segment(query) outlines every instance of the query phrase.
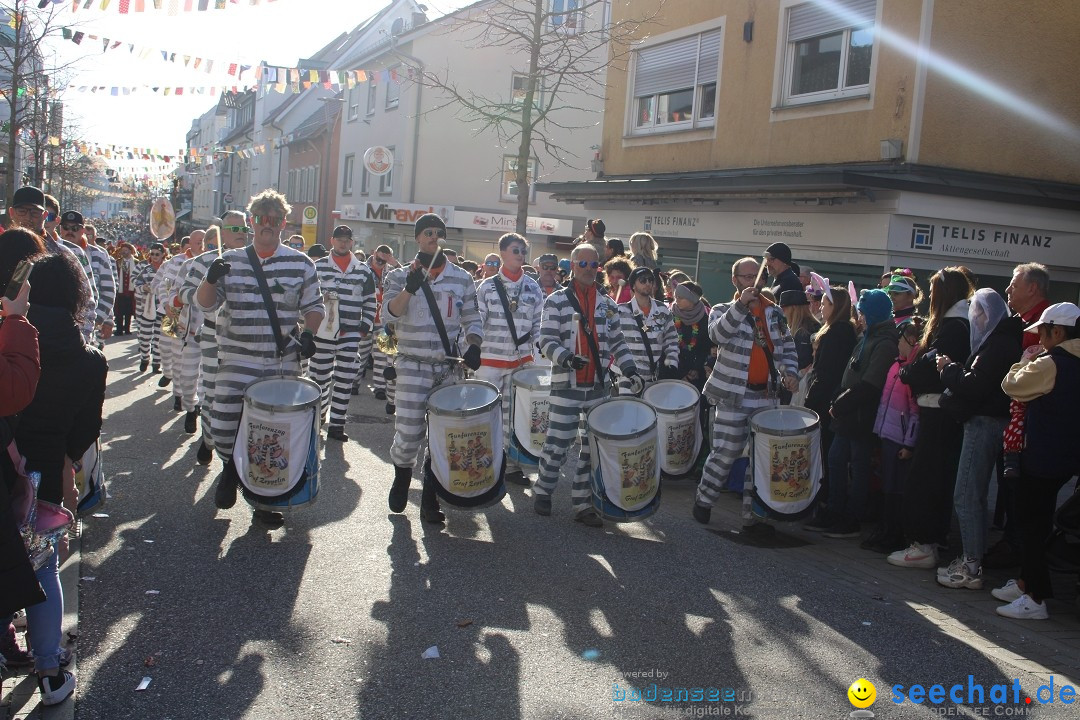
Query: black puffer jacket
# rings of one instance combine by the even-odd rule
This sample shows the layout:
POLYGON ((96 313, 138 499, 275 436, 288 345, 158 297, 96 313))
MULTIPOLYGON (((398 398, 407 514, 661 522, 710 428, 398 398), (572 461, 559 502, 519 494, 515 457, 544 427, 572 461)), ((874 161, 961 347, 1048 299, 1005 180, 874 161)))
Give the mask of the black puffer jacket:
POLYGON ((101 352, 84 344, 82 336, 71 314, 65 310, 36 303, 29 308, 27 319, 38 329, 41 365, 41 376, 34 399, 22 413, 14 429, 15 439, 20 452, 26 459, 27 470, 37 470, 43 475, 38 497, 60 505, 63 498, 62 475, 66 456, 78 460, 100 435, 108 363, 101 352))
POLYGON ((943 367, 940 376, 943 384, 948 390, 957 411, 966 418, 977 415, 1005 418, 1009 416, 1010 398, 1001 390, 1001 384, 1012 365, 1019 361, 1021 354, 1023 322, 1019 316, 1003 318, 983 343, 982 347, 962 365, 957 361, 943 367))
POLYGON ((966 317, 945 317, 926 347, 920 349, 918 359, 900 369, 900 380, 909 386, 914 396, 942 393, 945 389, 936 366, 936 356, 943 355, 955 360, 968 357, 971 353, 969 324, 966 317))
POLYGON ((806 406, 818 413, 824 423, 828 424, 830 404, 838 392, 843 375, 857 341, 854 328, 850 322, 842 322, 831 326, 819 338, 814 360, 813 375, 808 388, 806 399, 806 406))

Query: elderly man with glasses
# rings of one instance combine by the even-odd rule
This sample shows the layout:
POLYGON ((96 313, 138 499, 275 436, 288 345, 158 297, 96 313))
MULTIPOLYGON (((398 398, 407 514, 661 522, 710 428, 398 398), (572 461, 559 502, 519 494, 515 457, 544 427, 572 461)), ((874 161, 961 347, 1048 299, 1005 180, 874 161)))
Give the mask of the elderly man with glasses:
POLYGON ((595 247, 585 242, 575 246, 571 256, 573 278, 568 286, 550 294, 545 301, 541 322, 539 343, 541 352, 552 362, 551 388, 547 434, 540 461, 538 478, 534 488, 534 511, 543 516, 551 516, 552 506, 551 497, 556 487, 570 444, 580 435, 581 447, 571 490, 574 520, 591 527, 602 527, 603 522, 591 503, 589 442, 584 433, 583 414, 609 395, 606 371, 613 361, 625 377, 633 378, 639 375, 632 354, 625 341, 616 302, 597 291, 596 278, 600 258, 595 247))
MULTIPOLYGON (((211 263, 194 296, 195 304, 203 313, 218 311, 218 368, 211 411, 211 431, 215 450, 227 467, 219 476, 215 493, 215 505, 222 510, 235 505, 239 476, 232 459, 243 407, 245 388, 256 380, 273 374, 300 375, 300 356, 310 358, 316 350, 314 337, 326 313, 314 263, 303 253, 281 243, 280 236, 291 209, 284 196, 273 190, 265 190, 251 198, 247 209, 255 231, 252 247, 229 250, 211 263), (259 277, 264 277, 272 307, 268 307, 260 290, 259 277), (305 329, 297 333, 301 320, 305 329)), ((280 527, 285 521, 280 513, 256 509, 252 520, 268 527, 280 527)))
MULTIPOLYGON (((390 358, 374 344, 374 338, 384 323, 383 314, 383 302, 385 281, 390 270, 401 265, 394 256, 393 251, 388 245, 379 245, 367 262, 373 274, 375 285, 375 315, 373 325, 374 331, 360 341, 358 354, 360 368, 366 368, 370 359, 373 367, 373 378, 372 383, 375 398, 386 402, 385 410, 388 415, 396 413, 394 372, 390 358)), ((358 394, 361 374, 354 385, 353 394, 358 394)))
POLYGON ((85 223, 82 213, 67 210, 61 217, 60 226, 60 235, 65 242, 78 246, 88 257, 97 298, 96 310, 94 320, 98 348, 103 344, 99 341, 110 338, 114 327, 113 310, 116 294, 115 276, 113 270, 113 260, 105 250, 93 244, 91 235, 93 227, 85 223))
POLYGON ((240 210, 230 210, 223 214, 221 227, 212 226, 207 230, 206 244, 214 243, 215 247, 194 257, 185 265, 182 284, 177 294, 180 302, 191 307, 193 313, 197 313, 194 323, 199 328, 194 340, 200 352, 197 377, 202 440, 196 457, 198 464, 207 465, 212 461, 213 441, 211 431, 210 411, 213 401, 218 365, 217 322, 218 312, 200 312, 196 306, 195 295, 211 264, 222 255, 224 251, 244 248, 250 240, 251 229, 247 225, 246 215, 240 210))

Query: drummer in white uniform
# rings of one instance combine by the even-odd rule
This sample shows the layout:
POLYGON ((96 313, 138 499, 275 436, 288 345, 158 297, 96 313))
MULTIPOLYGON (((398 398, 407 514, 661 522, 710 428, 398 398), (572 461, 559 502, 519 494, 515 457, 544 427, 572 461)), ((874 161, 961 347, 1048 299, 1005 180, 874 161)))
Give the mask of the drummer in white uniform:
MULTIPOLYGON (((515 233, 507 233, 501 237, 499 243, 501 267, 497 274, 482 281, 477 288, 477 300, 484 327, 484 338, 480 367, 475 374, 476 379, 492 382, 502 393, 503 443, 504 452, 510 446, 511 376, 514 370, 533 363, 532 349, 538 338, 545 297, 537 282, 524 274, 522 267, 527 257, 528 243, 524 237, 515 233)), ((507 456, 505 481, 519 485, 528 485, 521 468, 507 456)))
MULTIPOLYGON (((426 398, 433 388, 455 380, 459 371, 455 357, 460 357, 465 365, 475 371, 480 366, 483 329, 472 278, 458 266, 447 262, 438 245, 446 234, 446 225, 438 215, 429 212, 416 220, 414 231, 419 250, 412 264, 388 272, 384 295, 386 321, 394 324, 398 340, 395 364, 397 385, 396 398, 395 433, 390 453, 395 469, 395 476, 388 500, 391 512, 400 513, 407 507, 409 486, 420 444, 426 433, 426 398), (459 333, 464 336, 467 348, 456 347, 459 333)), ((445 518, 439 507, 434 487, 425 480, 421 501, 421 519, 440 524, 445 518)))
POLYGON ((607 369, 613 360, 626 378, 636 378, 638 373, 632 353, 625 343, 617 304, 597 290, 596 279, 599 262, 597 250, 587 242, 574 247, 571 257, 573 279, 566 287, 552 292, 545 301, 540 332, 540 350, 552 363, 552 372, 548 430, 539 466, 539 475, 534 488, 534 509, 538 515, 549 516, 552 508, 551 497, 556 487, 568 449, 576 437, 580 437, 581 447, 571 491, 575 520, 591 527, 602 527, 603 521, 591 505, 590 470, 590 453, 588 439, 580 429, 584 427, 582 416, 593 406, 608 397, 607 369), (579 322, 574 321, 575 314, 579 315, 579 322))
MULTIPOLYGON (((647 267, 638 267, 631 272, 628 281, 633 293, 631 300, 619 306, 624 340, 633 354, 639 376, 646 382, 677 377, 679 352, 678 339, 670 307, 653 299, 656 282, 655 272, 647 267)), ((629 381, 624 378, 618 382, 619 394, 629 394, 629 381)))
MULTIPOLYGON (((256 379, 277 374, 300 376, 299 356, 310 358, 315 352, 314 332, 318 330, 325 312, 315 267, 310 258, 280 242, 280 233, 291 209, 284 196, 273 190, 265 190, 252 198, 247 208, 255 231, 253 247, 228 251, 210 265, 195 294, 195 304, 204 313, 218 311, 218 369, 211 412, 211 427, 215 451, 227 465, 232 455, 243 406, 245 388, 256 379), (256 275, 260 271, 265 277, 273 308, 267 308, 256 275), (297 337, 297 324, 301 320, 305 329, 297 337), (271 309, 278 323, 271 321, 271 309), (249 250, 253 250, 255 259, 250 259, 249 250)), ((225 470, 219 476, 215 493, 215 506, 226 510, 235 504, 238 476, 225 470)), ((252 518, 269 527, 279 527, 285 520, 280 513, 256 509, 252 518)))

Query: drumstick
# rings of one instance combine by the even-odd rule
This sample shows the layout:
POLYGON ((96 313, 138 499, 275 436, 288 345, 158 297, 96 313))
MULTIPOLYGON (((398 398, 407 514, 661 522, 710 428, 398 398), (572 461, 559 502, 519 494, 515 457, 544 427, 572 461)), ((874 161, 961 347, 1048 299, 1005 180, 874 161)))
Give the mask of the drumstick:
MULTIPOLYGON (((571 336, 572 354, 576 356, 578 348, 578 329, 580 325, 580 314, 574 313, 572 317, 572 324, 570 336, 571 336)), ((571 367, 571 372, 570 377, 572 389, 578 389, 576 375, 577 371, 571 367)))
POLYGON ((755 280, 754 287, 757 288, 762 278, 763 274, 767 267, 766 262, 766 258, 767 257, 763 256, 756 279, 755 280))

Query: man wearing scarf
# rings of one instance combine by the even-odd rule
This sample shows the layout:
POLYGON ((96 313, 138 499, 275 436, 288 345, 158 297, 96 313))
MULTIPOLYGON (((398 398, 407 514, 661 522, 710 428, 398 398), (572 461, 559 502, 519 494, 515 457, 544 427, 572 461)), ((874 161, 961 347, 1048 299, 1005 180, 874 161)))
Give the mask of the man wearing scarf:
POLYGON ((150 246, 147 262, 138 266, 133 281, 135 296, 138 300, 137 315, 137 324, 140 354, 141 355, 140 372, 145 372, 152 361, 152 374, 160 373, 159 341, 160 327, 160 317, 157 311, 158 305, 151 286, 166 257, 165 246, 161 243, 154 243, 150 246))
MULTIPOLYGON (((646 382, 676 377, 678 361, 678 340, 670 308, 652 298, 656 284, 655 272, 646 267, 637 267, 629 274, 628 284, 634 294, 629 301, 619 305, 623 336, 633 355, 638 375, 646 382)), ((620 394, 629 394, 630 382, 624 378, 618 382, 620 394)))
POLYGON ((117 295, 114 307, 115 317, 116 335, 123 336, 130 334, 131 320, 135 310, 134 277, 137 264, 134 256, 135 252, 134 246, 127 242, 123 242, 120 246, 116 260, 117 295))
MULTIPOLYGON (((423 291, 423 284, 429 285, 454 355, 460 353, 464 364, 474 371, 480 367, 483 326, 478 308, 474 282, 465 270, 446 261, 438 242, 446 237, 446 225, 438 215, 429 212, 416 220, 414 232, 419 249, 417 256, 410 265, 389 271, 385 281, 385 305, 386 321, 394 323, 397 337, 395 434, 390 452, 395 468, 395 476, 388 500, 391 512, 400 513, 407 507, 409 486, 420 444, 426 433, 426 398, 433 389, 456 380, 456 362, 447 358, 443 343, 432 316, 432 309, 423 291), (468 347, 462 352, 453 345, 462 330, 468 347)), ((442 523, 445 518, 439 507, 434 487, 426 478, 423 484, 420 515, 425 522, 442 523)))
MULTIPOLYGON (((793 340, 782 311, 760 293, 759 265, 755 259, 747 257, 735 262, 732 268, 732 281, 737 291, 731 303, 720 303, 712 308, 709 320, 709 336, 719 347, 719 354, 703 393, 715 407, 711 448, 698 488, 692 516, 700 523, 708 524, 713 506, 735 461, 742 453, 748 437, 750 416, 759 409, 777 407, 781 382, 790 392, 798 386, 797 356, 793 340)), ((772 526, 756 523, 752 511, 752 482, 744 488, 742 516, 745 532, 756 533, 772 526)))
POLYGON ((568 286, 551 293, 545 301, 541 323, 539 344, 541 351, 552 363, 549 424, 540 462, 538 479, 534 487, 534 510, 543 517, 551 515, 551 500, 569 447, 580 432, 581 448, 571 491, 575 520, 591 527, 602 527, 603 522, 591 505, 589 445, 581 418, 592 407, 608 397, 605 370, 613 360, 625 377, 634 379, 638 374, 633 355, 624 340, 618 306, 609 298, 597 292, 596 275, 599 263, 597 250, 587 242, 575 246, 571 256, 573 278, 568 286), (588 336, 595 339, 599 363, 593 358, 588 336), (574 324, 575 308, 570 296, 581 311, 580 323, 574 324))

